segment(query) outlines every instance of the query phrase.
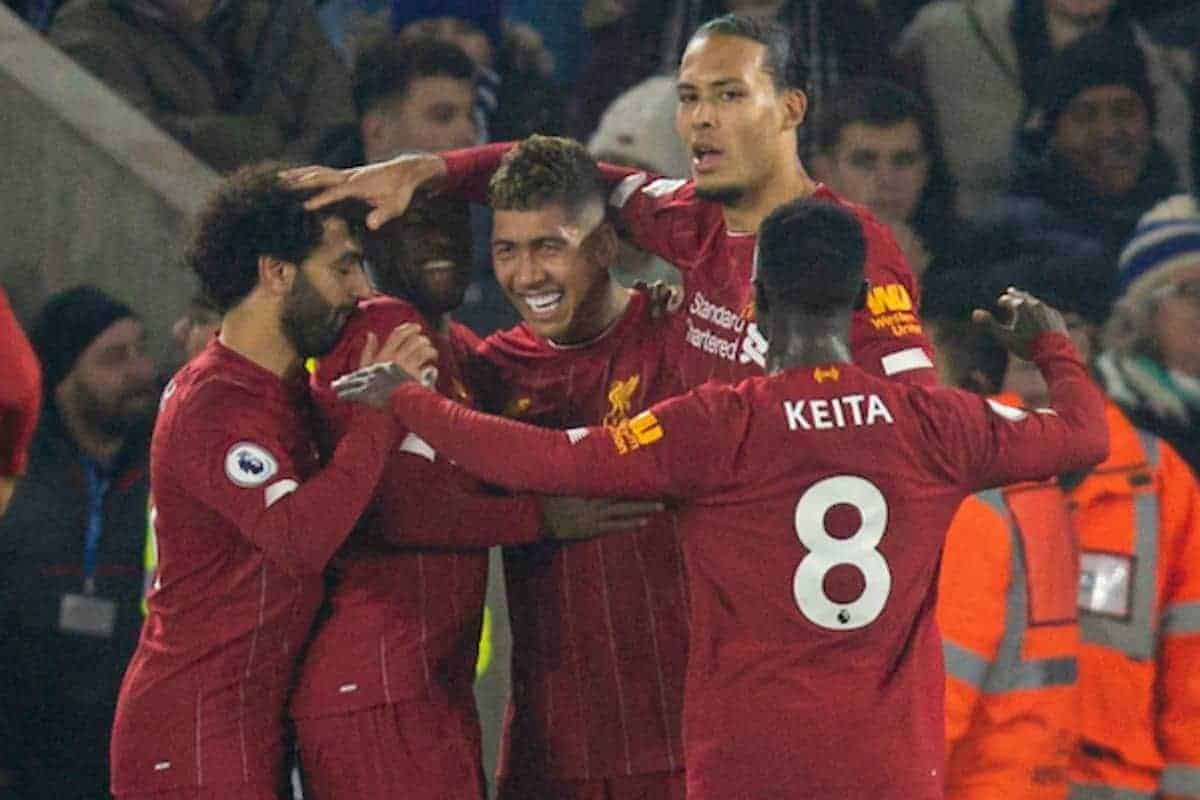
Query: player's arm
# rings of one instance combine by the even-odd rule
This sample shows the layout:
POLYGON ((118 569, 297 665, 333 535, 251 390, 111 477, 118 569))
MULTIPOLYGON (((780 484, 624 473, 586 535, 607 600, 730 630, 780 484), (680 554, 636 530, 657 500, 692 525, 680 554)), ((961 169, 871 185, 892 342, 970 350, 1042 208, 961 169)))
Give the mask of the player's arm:
POLYGON ((976 311, 976 319, 988 325, 1011 352, 1036 363, 1049 387, 1052 401, 1050 410, 1029 411, 1014 409, 976 395, 953 390, 935 391, 924 395, 927 440, 946 461, 946 467, 968 492, 1029 480, 1042 480, 1065 472, 1086 470, 1101 462, 1108 454, 1108 432, 1104 414, 1104 397, 1090 377, 1068 335, 1061 314, 1025 292, 1009 289, 998 303, 1014 317, 1011 323, 1001 325, 988 312, 976 311))
MULTIPOLYGON (((375 229, 404 213, 417 189, 447 193, 459 199, 486 204, 488 183, 506 153, 515 146, 514 142, 485 145, 437 154, 407 154, 388 161, 350 169, 336 169, 318 166, 301 167, 284 171, 281 176, 294 188, 300 190, 322 189, 305 204, 310 211, 347 199, 357 199, 374 207, 367 219, 368 228, 375 229)), ((600 173, 607 183, 616 184, 634 171, 626 168, 600 163, 600 173)))
POLYGON ((1200 491, 1190 467, 1174 450, 1160 442, 1162 453, 1160 510, 1163 546, 1172 548, 1172 552, 1163 552, 1162 559, 1173 567, 1166 580, 1163 602, 1156 688, 1157 703, 1156 724, 1157 738, 1166 761, 1160 784, 1160 796, 1168 800, 1200 797, 1200 680, 1196 672, 1196 664, 1200 663, 1200 491))
POLYGON ((189 412, 194 424, 177 434, 169 444, 180 457, 176 464, 178 482, 213 510, 230 522, 284 572, 295 576, 320 573, 353 528, 374 493, 394 440, 395 424, 389 416, 365 407, 355 412, 326 466, 306 479, 297 473, 288 444, 295 434, 281 429, 281 422, 256 394, 242 388, 215 384, 204 388, 189 412))
POLYGON ((0 382, 0 515, 4 512, 17 475, 23 473, 26 465, 27 452, 37 424, 41 394, 41 375, 38 359, 15 317, 4 292, 0 290, 0 363, 5 377, 0 382))
POLYGON ((919 287, 906 258, 889 229, 877 223, 871 223, 863 228, 868 234, 868 259, 875 262, 872 266, 873 281, 880 284, 869 286, 866 307, 857 314, 864 315, 867 324, 860 328, 861 333, 853 342, 855 363, 877 375, 913 385, 933 386, 937 384, 937 375, 933 360, 933 350, 920 318, 920 296, 919 287))
POLYGON ((429 391, 407 383, 412 375, 419 374, 425 362, 405 359, 403 352, 394 362, 372 364, 334 381, 333 388, 344 398, 381 407, 390 406, 403 426, 416 432, 433 447, 485 481, 517 491, 635 498, 688 497, 721 485, 733 469, 731 465, 749 414, 739 397, 726 387, 706 388, 663 402, 614 428, 594 426, 557 432, 469 410, 429 391), (728 447, 718 441, 728 437, 728 447))

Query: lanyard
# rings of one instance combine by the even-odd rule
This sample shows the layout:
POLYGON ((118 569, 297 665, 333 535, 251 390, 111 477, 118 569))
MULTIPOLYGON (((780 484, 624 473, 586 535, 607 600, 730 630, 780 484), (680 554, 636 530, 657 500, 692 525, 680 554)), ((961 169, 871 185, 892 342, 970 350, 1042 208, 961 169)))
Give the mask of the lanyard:
POLYGON ((94 594, 95 584, 94 578, 99 558, 99 548, 103 527, 103 519, 104 501, 110 485, 110 480, 102 474, 97 464, 85 458, 82 463, 87 480, 88 500, 83 563, 84 583, 84 594, 94 594))

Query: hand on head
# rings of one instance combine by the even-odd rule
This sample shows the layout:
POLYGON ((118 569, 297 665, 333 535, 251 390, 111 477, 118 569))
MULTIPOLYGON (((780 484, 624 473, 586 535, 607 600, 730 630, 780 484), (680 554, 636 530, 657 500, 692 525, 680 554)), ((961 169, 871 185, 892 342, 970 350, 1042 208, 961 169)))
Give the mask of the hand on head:
POLYGON ((403 214, 416 190, 445 175, 445 163, 441 157, 431 154, 406 154, 391 160, 352 169, 336 169, 320 166, 308 166, 285 170, 279 176, 294 190, 321 190, 304 204, 307 209, 314 210, 348 199, 360 200, 374 207, 365 220, 369 229, 377 230, 389 221, 403 214))

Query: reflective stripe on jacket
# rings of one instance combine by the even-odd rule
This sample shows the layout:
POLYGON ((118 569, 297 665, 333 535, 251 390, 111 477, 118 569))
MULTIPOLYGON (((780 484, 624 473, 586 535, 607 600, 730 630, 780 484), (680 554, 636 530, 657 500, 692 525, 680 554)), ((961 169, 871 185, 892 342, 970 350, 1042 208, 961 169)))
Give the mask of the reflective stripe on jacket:
POLYGON ((1062 800, 1068 793, 1067 770, 1073 748, 1077 703, 1075 659, 1079 638, 1075 607, 1077 548, 1063 494, 1054 482, 987 491, 964 500, 948 532, 939 589, 938 619, 943 634, 947 676, 947 800, 970 800, 1005 797, 1035 800, 1062 800))
POLYGON ((1107 409, 1111 446, 1110 456, 1069 493, 1082 546, 1079 604, 1083 640, 1080 652, 1081 721, 1079 750, 1072 766, 1073 800, 1152 800, 1156 798, 1200 798, 1200 492, 1189 466, 1166 443, 1135 429, 1114 404, 1107 409))

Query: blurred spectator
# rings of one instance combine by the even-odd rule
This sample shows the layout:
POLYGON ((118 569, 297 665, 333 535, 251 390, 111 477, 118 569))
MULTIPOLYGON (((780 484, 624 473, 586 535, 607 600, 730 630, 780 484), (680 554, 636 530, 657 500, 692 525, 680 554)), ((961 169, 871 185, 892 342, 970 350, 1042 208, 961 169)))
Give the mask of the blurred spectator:
POLYGON ((1186 91, 1195 67, 1193 55, 1183 49, 1172 49, 1155 42, 1140 25, 1132 20, 1125 5, 1117 0, 944 0, 926 5, 902 35, 896 49, 903 70, 929 99, 937 120, 946 157, 959 187, 959 210, 970 215, 986 208, 1005 191, 1014 169, 1013 143, 1027 121, 1036 116, 1052 56, 1088 33, 1105 30, 1133 42, 1144 57, 1158 117, 1157 133, 1181 170, 1189 169, 1191 113, 1186 91))
MULTIPOLYGON (((984 491, 962 503, 947 534, 938 589, 937 618, 943 637, 946 668, 946 800, 975 800, 1007 796, 1024 800, 1064 800, 1068 791, 1068 767, 1073 754, 1078 713, 1077 664, 1079 629, 1075 607, 1078 581, 1078 546, 1061 487, 1053 480, 984 491)), ((945 384, 986 395, 998 392, 1008 363, 1006 351, 990 333, 970 321, 972 308, 990 306, 996 297, 971 273, 959 269, 929 272, 923 286, 922 319, 934 345, 939 376, 945 384)))
MULTIPOLYGON (((1107 800, 1116 797, 1178 800, 1200 796, 1200 688, 1195 667, 1200 657, 1200 493, 1194 472, 1170 444, 1136 427, 1112 401, 1105 413, 1110 442, 1110 457, 1089 472, 1059 477, 1068 497, 1081 548, 1078 600, 1082 638, 1079 656, 1079 744, 1071 767, 1072 799, 1107 800)), ((1042 269, 1000 273, 995 282, 1019 284, 1060 307, 1085 358, 1094 352, 1095 283, 1083 269, 1042 269)), ((1045 396, 1044 384, 1027 383, 1026 402, 1040 406, 1045 396)), ((1195 302, 1180 297, 1177 312, 1187 308, 1193 327, 1198 319, 1195 302)), ((1175 265, 1163 264, 1167 274, 1175 265)))
POLYGON ((1005 231, 1015 238, 1038 239, 1067 234, 1096 241, 1114 259, 1141 215, 1177 190, 1176 168, 1151 131, 1157 108, 1142 53, 1129 39, 1104 32, 1085 36, 1062 51, 1051 66, 1045 83, 1043 116, 1035 139, 1020 151, 1011 193, 978 220, 984 229, 1005 231))
MULTIPOLYGON (((588 150, 598 160, 646 171, 652 174, 681 178, 690 176, 690 159, 675 129, 676 88, 674 78, 655 75, 618 97, 602 116, 599 127, 588 143, 588 150)), ((677 269, 663 260, 620 239, 620 253, 612 272, 619 282, 629 287, 639 280, 650 284, 658 280, 680 285, 681 277, 677 269)))
POLYGON ((404 43, 386 31, 368 36, 357 51, 352 78, 357 123, 340 126, 330 132, 314 151, 313 161, 341 168, 389 159, 403 152, 463 148, 474 144, 478 133, 474 111, 474 80, 476 69, 472 61, 459 46, 430 37, 414 38, 404 43))
POLYGON ((1098 369, 1107 390, 1137 426, 1169 441, 1200 475, 1200 212, 1193 197, 1180 196, 1160 205, 1144 217, 1120 257, 1120 297, 1105 332, 1105 349, 1098 361, 1098 369))
POLYGON ((917 96, 891 82, 869 79, 845 81, 821 118, 817 133, 817 145, 820 155, 816 161, 817 173, 846 199, 864 205, 891 226, 917 278, 935 260, 955 263, 963 234, 963 223, 955 218, 953 184, 941 154, 932 117, 917 96))
MULTIPOLYGON (((868 76, 895 77, 882 21, 869 2, 862 0, 626 0, 591 0, 585 8, 585 20, 593 34, 592 56, 578 83, 573 100, 571 131, 578 137, 590 136, 602 112, 618 94, 652 74, 674 74, 687 42, 701 23, 731 11, 742 16, 776 19, 792 32, 796 52, 804 54, 807 69, 810 117, 820 115, 843 78, 868 76)), ((801 155, 807 156, 807 129, 801 126, 801 155)))
POLYGON ((559 86, 570 87, 574 85, 590 51, 590 38, 584 25, 583 12, 588 0, 557 0, 551 3, 544 0, 507 0, 504 11, 506 19, 513 22, 522 22, 538 31, 542 37, 546 48, 553 58, 555 78, 559 86))
POLYGON ((552 79, 553 63, 537 32, 526 25, 502 22, 500 0, 393 0, 392 25, 395 32, 402 37, 431 36, 457 44, 470 56, 480 70, 479 103, 481 114, 480 141, 521 139, 534 133, 556 134, 563 132, 565 121, 565 99, 552 79))
POLYGON ((58 14, 50 31, 53 42, 213 167, 223 171, 271 156, 304 161, 329 128, 353 119, 347 71, 323 33, 308 0, 70 0, 58 14))
POLYGON ((4 0, 5 5, 10 8, 30 25, 39 31, 43 31, 47 29, 58 7, 62 4, 62 0, 4 0))
POLYGON ((153 366, 145 351, 143 327, 129 308, 93 287, 78 287, 53 296, 34 319, 30 336, 44 369, 44 411, 32 446, 27 474, 18 486, 8 512, 0 522, 0 673, 0 708, 12 728, 0 743, 0 764, 14 768, 18 797, 89 800, 108 796, 108 742, 119 684, 140 632, 146 526, 148 434, 156 400, 153 366))
POLYGON ((387 27, 386 22, 390 13, 390 0, 316 0, 315 5, 318 18, 328 38, 345 62, 352 63, 355 50, 355 43, 359 37, 378 27, 387 27))
POLYGON ((0 371, 5 376, 0 382, 0 518, 4 514, 13 492, 17 478, 25 471, 29 446, 37 422, 41 389, 41 376, 38 361, 10 306, 6 292, 0 287, 0 371))

